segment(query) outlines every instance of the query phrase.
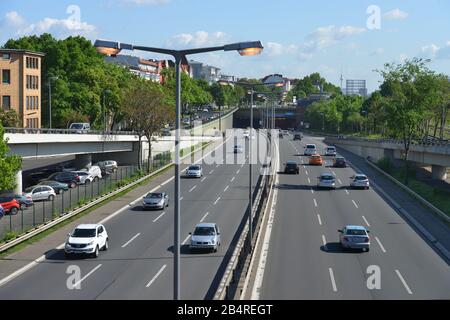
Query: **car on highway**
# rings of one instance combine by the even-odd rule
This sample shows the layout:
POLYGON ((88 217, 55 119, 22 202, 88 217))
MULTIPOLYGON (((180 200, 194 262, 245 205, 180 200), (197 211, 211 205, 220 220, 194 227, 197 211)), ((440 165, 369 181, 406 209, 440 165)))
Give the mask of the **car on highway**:
POLYGON ((359 188, 368 189, 370 188, 370 184, 369 180, 367 176, 363 174, 355 174, 354 176, 350 177, 351 181, 350 182, 350 187, 353 188, 359 188))
POLYGON ((234 152, 235 154, 239 153, 243 153, 243 147, 240 145, 235 145, 234 148, 234 152))
POLYGON ((143 198, 142 205, 144 209, 164 209, 164 208, 169 206, 169 195, 164 192, 160 192, 158 193, 149 193, 145 196, 143 198))
POLYGON ((284 173, 289 174, 299 174, 299 167, 298 163, 297 163, 293 161, 289 161, 285 163, 284 173))
POLYGON ((325 149, 325 156, 336 156, 337 154, 336 148, 333 146, 327 146, 325 149))
POLYGON ((345 158, 341 156, 336 156, 333 160, 333 167, 341 167, 346 168, 347 166, 347 164, 345 158))
POLYGON ((56 181, 49 180, 46 180, 42 181, 35 186, 34 187, 40 186, 44 185, 49 186, 53 188, 56 194, 60 194, 63 191, 68 191, 69 189, 69 187, 67 183, 64 183, 56 181))
POLYGON ((203 175, 203 171, 201 166, 199 165, 192 165, 188 167, 186 171, 186 177, 201 178, 203 175))
POLYGON ((322 156, 321 156, 317 154, 314 154, 309 157, 309 165, 315 165, 322 166, 323 164, 323 160, 322 156))
POLYGON ((62 171, 64 172, 57 172, 50 175, 47 179, 42 179, 45 180, 52 180, 60 182, 67 183, 70 188, 75 188, 80 182, 80 176, 77 174, 73 172, 67 171, 68 172, 62 171))
POLYGON ((56 193, 52 187, 47 185, 39 185, 25 189, 26 193, 25 195, 26 197, 30 197, 34 201, 38 201, 42 200, 47 201, 53 201, 56 197, 56 193))
POLYGON ((370 247, 370 241, 369 232, 366 228, 362 226, 352 225, 347 225, 342 229, 338 230, 340 242, 341 246, 345 249, 361 249, 364 251, 369 251, 370 247))
POLYGON ((216 223, 201 223, 197 224, 193 232, 188 234, 191 234, 190 244, 189 246, 190 250, 201 249, 212 250, 216 252, 221 243, 220 236, 220 231, 216 223))
POLYGON ((85 171, 72 171, 75 173, 80 177, 80 184, 87 184, 91 183, 94 179, 94 178, 89 172, 85 171))
POLYGON ((303 148, 305 148, 304 153, 305 156, 310 156, 316 154, 317 154, 317 148, 315 144, 308 144, 303 148))
POLYGON ((336 187, 336 180, 333 174, 329 173, 322 173, 321 175, 317 177, 317 187, 318 189, 323 188, 335 189, 336 187))
POLYGON ((88 123, 71 123, 69 127, 69 130, 73 133, 81 134, 82 133, 86 133, 91 130, 90 124, 88 123))
POLYGON ((3 208, 5 213, 7 213, 11 215, 13 215, 17 214, 21 207, 19 203, 15 198, 14 196, 1 196, 0 199, 0 204, 3 208))
POLYGON ((65 244, 64 251, 66 257, 69 257, 73 254, 85 254, 90 255, 96 258, 99 256, 99 250, 107 250, 109 245, 109 238, 106 230, 104 226, 100 224, 79 224, 74 230, 71 234, 68 234, 68 238, 65 244))
POLYGON ((294 135, 293 139, 294 141, 297 140, 301 140, 302 138, 301 134, 297 133, 295 134, 294 135))

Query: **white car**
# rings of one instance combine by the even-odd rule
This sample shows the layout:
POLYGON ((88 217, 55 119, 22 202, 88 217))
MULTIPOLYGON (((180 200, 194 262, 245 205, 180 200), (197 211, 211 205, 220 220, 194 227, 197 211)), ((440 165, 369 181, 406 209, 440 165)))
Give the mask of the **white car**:
POLYGON ((323 173, 319 176, 318 177, 317 188, 326 188, 335 189, 336 187, 336 180, 332 173, 323 173))
POLYGON ((199 223, 195 228, 193 233, 189 233, 191 236, 190 249, 208 249, 217 252, 217 249, 221 242, 220 237, 220 231, 216 223, 199 223))
POLYGON ((369 180, 367 176, 363 174, 355 174, 354 176, 350 177, 351 181, 350 182, 350 187, 353 188, 361 188, 368 189, 370 188, 370 184, 369 180))
POLYGON ((329 146, 325 148, 325 156, 336 156, 337 154, 336 148, 333 146, 329 146))
POLYGON ((186 177, 200 178, 203 177, 203 173, 202 168, 200 165, 192 165, 188 167, 186 171, 186 177))
POLYGON ((72 172, 77 173, 80 178, 80 184, 87 184, 91 183, 94 179, 94 178, 89 172, 85 171, 74 171, 72 172))
POLYGON ((64 252, 67 257, 73 254, 86 254, 91 255, 94 257, 98 257, 100 250, 108 250, 108 242, 109 240, 107 232, 104 226, 100 224, 82 224, 77 226, 74 231, 70 234, 68 234, 69 237, 66 242, 64 252))
POLYGON ((365 227, 361 226, 352 225, 348 225, 343 228, 338 230, 339 234, 340 232, 339 238, 341 245, 344 249, 361 249, 367 252, 370 250, 370 239, 369 232, 365 227))
POLYGON ((316 154, 317 154, 317 148, 315 144, 307 144, 304 151, 304 155, 306 156, 310 156, 316 154))
POLYGON ((96 165, 92 165, 89 169, 86 169, 86 168, 79 171, 83 171, 88 173, 92 176, 93 180, 93 181, 97 181, 97 180, 102 178, 102 174, 101 169, 100 167, 96 165))
POLYGON ((28 198, 29 198, 30 196, 33 201, 45 200, 52 201, 56 198, 56 194, 54 190, 51 186, 42 185, 38 185, 40 186, 36 186, 29 189, 27 189, 28 193, 24 195, 28 198))

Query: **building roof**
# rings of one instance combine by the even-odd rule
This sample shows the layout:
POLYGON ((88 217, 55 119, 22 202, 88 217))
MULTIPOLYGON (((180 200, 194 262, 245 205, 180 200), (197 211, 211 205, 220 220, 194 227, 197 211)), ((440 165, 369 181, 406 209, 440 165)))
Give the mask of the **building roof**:
POLYGON ((23 54, 40 56, 42 57, 46 55, 45 53, 32 51, 28 50, 20 49, 0 49, 0 53, 12 53, 23 54))

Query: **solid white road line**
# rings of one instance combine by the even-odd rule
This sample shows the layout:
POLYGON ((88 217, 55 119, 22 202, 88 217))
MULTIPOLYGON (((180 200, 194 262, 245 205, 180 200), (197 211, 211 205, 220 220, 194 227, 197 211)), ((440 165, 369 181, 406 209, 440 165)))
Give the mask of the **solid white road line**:
POLYGON ((349 194, 349 192, 346 188, 345 191, 348 196, 349 194))
POLYGON ((332 268, 329 268, 329 272, 332 285, 332 287, 334 292, 337 292, 337 289, 335 281, 333 272, 332 268))
POLYGON ((192 187, 189 191, 190 192, 191 192, 198 186, 196 185, 192 187))
POLYGON ((354 200, 352 200, 352 202, 357 209, 358 207, 358 206, 354 200))
POLYGON ((219 196, 214 203, 215 206, 221 198, 219 196))
POLYGON ((101 264, 98 265, 82 278, 80 280, 73 284, 72 288, 76 288, 79 284, 92 274, 103 265, 101 264))
POLYGON ((203 177, 201 180, 201 182, 205 181, 206 179, 206 177, 203 177))
POLYGON ((308 183, 311 183, 311 181, 309 177, 308 178, 308 183))
POLYGON ((139 233, 138 233, 134 236, 128 241, 123 245, 122 244, 122 248, 124 248, 134 240, 141 234, 139 233))
POLYGON ((206 213, 202 218, 200 221, 201 224, 206 218, 209 214, 209 212, 206 212, 206 213))
POLYGON ((317 214, 318 222, 319 220, 319 225, 322 225, 322 222, 320 214, 317 214))
POLYGON ((322 239, 323 245, 325 248, 326 250, 327 248, 327 243, 325 235, 322 235, 322 239))
POLYGON ((362 217, 367 226, 370 227, 370 225, 366 218, 363 216, 362 217))
POLYGON ((232 182, 235 180, 235 177, 231 177, 233 178, 229 181, 232 182))
POLYGON ((412 292, 409 287, 405 280, 404 279, 399 271, 399 270, 396 269, 395 271, 400 279, 405 288, 409 295, 410 294, 411 296, 412 292))
POLYGON ((384 253, 386 253, 386 251, 384 247, 378 237, 375 236, 375 239, 383 252, 384 253))
POLYGON ((185 245, 188 240, 191 236, 192 235, 188 235, 184 240, 182 243, 182 245, 185 245))
POLYGON ((155 222, 161 218, 165 213, 166 212, 162 212, 157 218, 152 221, 155 222))
POLYGON ((162 272, 163 272, 167 265, 165 265, 167 264, 163 265, 157 273, 150 281, 146 286, 147 288, 151 286, 155 280, 159 277, 162 272))
POLYGON ((227 185, 224 190, 223 192, 226 192, 228 190, 229 186, 227 185))
POLYGON ((317 204, 317 203, 316 199, 313 199, 315 207, 319 206, 317 204))

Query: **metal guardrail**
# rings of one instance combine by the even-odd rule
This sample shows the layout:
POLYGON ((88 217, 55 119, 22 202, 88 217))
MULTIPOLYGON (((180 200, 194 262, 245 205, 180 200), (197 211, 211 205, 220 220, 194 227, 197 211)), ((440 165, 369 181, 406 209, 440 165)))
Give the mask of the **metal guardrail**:
POLYGON ((132 131, 112 131, 90 130, 65 129, 57 129, 39 128, 41 129, 33 128, 19 128, 5 127, 5 133, 33 134, 79 134, 102 135, 138 135, 132 131))

